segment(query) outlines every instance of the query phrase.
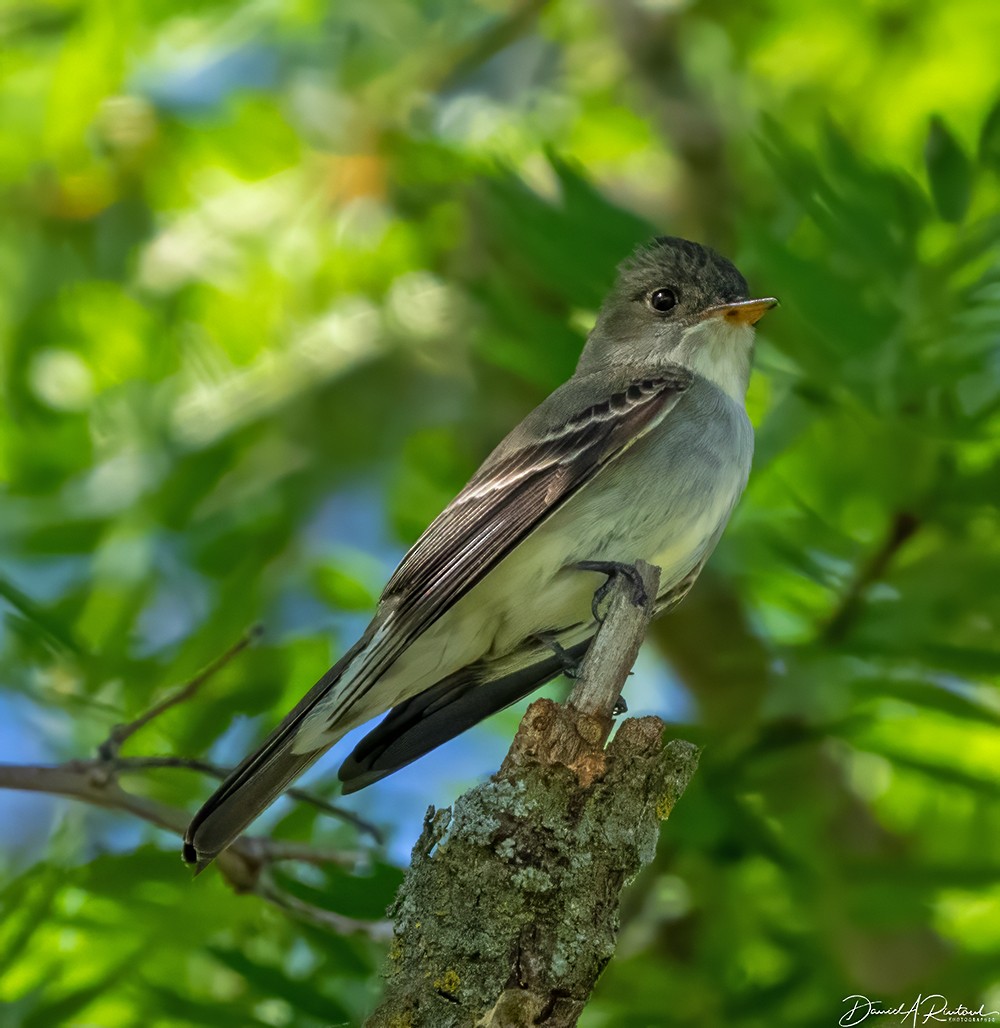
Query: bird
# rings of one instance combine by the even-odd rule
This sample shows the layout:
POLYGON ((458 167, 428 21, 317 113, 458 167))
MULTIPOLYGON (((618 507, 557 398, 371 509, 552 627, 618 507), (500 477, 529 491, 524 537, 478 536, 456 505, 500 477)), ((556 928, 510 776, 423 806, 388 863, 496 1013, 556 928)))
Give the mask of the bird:
POLYGON ((751 298, 746 281, 731 261, 707 246, 676 237, 660 235, 640 246, 618 266, 615 283, 598 312, 574 373, 503 439, 455 498, 422 534, 392 573, 365 632, 300 700, 258 748, 229 773, 191 821, 184 838, 183 858, 200 872, 342 736, 386 711, 390 712, 356 746, 338 771, 345 793, 358 790, 397 770, 554 678, 584 654, 600 623, 594 595, 616 573, 644 559, 662 570, 654 617, 682 601, 711 555, 747 483, 753 454, 753 430, 745 408, 757 321, 779 302, 773 297, 751 298))

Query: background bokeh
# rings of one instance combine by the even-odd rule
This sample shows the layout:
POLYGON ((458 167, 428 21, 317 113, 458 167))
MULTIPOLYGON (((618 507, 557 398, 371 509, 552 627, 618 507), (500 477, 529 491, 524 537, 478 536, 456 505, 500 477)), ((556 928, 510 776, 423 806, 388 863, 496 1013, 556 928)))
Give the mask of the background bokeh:
MULTIPOLYGON (((734 258, 757 290, 784 304, 763 322, 749 404, 759 443, 749 490, 710 568, 685 605, 657 627, 632 680, 630 709, 661 714, 705 748, 701 772, 664 830, 656 862, 627 893, 620 949, 582 1019, 582 1025, 835 1025, 854 992, 892 1004, 935 992, 971 1007, 1000 1008, 1000 524, 1000 6, 991 2, 626 0, 258 0, 246 3, 13 1, 0 8, 0 330, 5 415, 0 448, 0 761, 25 764, 90 756, 115 722, 134 717, 261 622, 264 640, 128 743, 125 753, 236 760, 355 637, 395 561, 509 427, 570 372, 615 265, 637 241, 659 230, 709 241, 734 258)), ((357 1024, 378 996, 383 942, 332 932, 228 889, 217 873, 190 882, 171 835, 118 814, 35 794, 0 792, 0 1027, 357 1024)), ((345 804, 386 828, 381 849, 341 822, 284 801, 260 824, 274 836, 361 851, 357 873, 288 868, 313 901, 353 917, 380 919, 429 803, 443 805, 498 765, 519 716, 511 710, 345 804)), ((123 778, 126 788, 193 810, 212 782, 184 769, 123 778)), ((334 758, 310 777, 315 790, 334 796, 334 758)))

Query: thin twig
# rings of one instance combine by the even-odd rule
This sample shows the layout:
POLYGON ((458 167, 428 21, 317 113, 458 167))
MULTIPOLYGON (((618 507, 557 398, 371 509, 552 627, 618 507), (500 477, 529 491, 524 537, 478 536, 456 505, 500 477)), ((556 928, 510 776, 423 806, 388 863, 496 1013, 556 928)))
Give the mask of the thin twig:
POLYGON ((388 941, 392 934, 391 922, 384 920, 370 922, 362 921, 312 905, 276 888, 269 883, 262 886, 256 894, 291 914, 342 935, 362 933, 377 941, 388 941))
POLYGON ((370 835, 374 841, 380 845, 384 842, 384 835, 381 829, 352 812, 308 791, 298 788, 290 788, 284 794, 295 800, 307 803, 324 812, 352 824, 360 830, 370 835))
POLYGON ((827 622, 822 634, 825 642, 834 643, 841 641, 847 634, 857 614, 865 594, 870 586, 884 577, 897 553, 920 527, 920 520, 909 512, 896 512, 885 538, 879 547, 862 566, 848 587, 834 612, 827 622))
POLYGON ((339 850, 328 848, 318 848, 306 843, 274 839, 260 836, 249 836, 248 841, 251 850, 267 863, 296 862, 319 866, 330 864, 342 867, 355 868, 365 855, 357 851, 339 850))
POLYGON ((601 626, 586 653, 568 703, 582 713, 610 718, 638 653, 655 606, 659 588, 660 568, 639 560, 634 566, 635 582, 627 581, 623 575, 622 585, 626 587, 613 590, 611 603, 601 626))
POLYGON ((61 765, 14 765, 0 764, 0 788, 44 793, 78 799, 93 805, 124 812, 172 832, 182 834, 186 826, 187 816, 184 812, 144 797, 137 796, 122 789, 100 761, 71 761, 61 765))
POLYGON ((151 707, 131 722, 115 725, 111 730, 108 737, 98 748, 98 755, 105 760, 112 760, 116 758, 123 743, 136 732, 169 709, 194 697, 204 684, 262 635, 262 626, 255 624, 237 642, 198 673, 183 686, 151 707))
MULTIPOLYGON (((193 770, 222 781, 229 773, 228 769, 204 760, 169 756, 156 757, 116 757, 113 762, 115 768, 123 773, 139 772, 149 769, 165 768, 193 770)), ((307 790, 292 787, 284 793, 292 799, 312 806, 324 813, 351 824, 359 830, 367 834, 378 844, 384 843, 384 835, 378 827, 355 813, 307 790)))

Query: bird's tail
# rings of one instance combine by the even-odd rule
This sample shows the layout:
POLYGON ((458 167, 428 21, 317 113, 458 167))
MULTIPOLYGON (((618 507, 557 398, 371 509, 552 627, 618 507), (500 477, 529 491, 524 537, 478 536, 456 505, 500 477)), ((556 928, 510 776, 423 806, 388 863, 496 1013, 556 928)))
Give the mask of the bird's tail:
POLYGON ((296 740, 301 745, 300 730, 305 719, 338 683, 348 666, 368 647, 372 634, 370 630, 317 682, 259 747, 230 772, 193 818, 184 836, 183 858, 200 872, 236 838, 338 739, 335 729, 324 732, 313 747, 297 753, 296 740))

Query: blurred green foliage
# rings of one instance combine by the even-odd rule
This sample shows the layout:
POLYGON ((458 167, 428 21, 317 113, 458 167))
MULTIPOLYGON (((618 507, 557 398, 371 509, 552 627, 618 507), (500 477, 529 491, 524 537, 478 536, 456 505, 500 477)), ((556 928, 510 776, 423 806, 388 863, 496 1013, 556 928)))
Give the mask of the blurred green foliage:
MULTIPOLYGON (((1 736, 7 756, 77 757, 228 647, 252 621, 266 625, 265 641, 128 744, 129 754, 206 755, 237 715, 256 719, 224 756, 265 730, 351 640, 345 612, 368 611, 396 551, 420 533, 510 425, 570 372, 617 259, 654 230, 715 242, 782 308, 763 324, 750 402, 759 445, 749 491, 705 579, 652 640, 694 701, 695 719, 676 731, 706 745, 702 770, 664 831, 657 864, 629 892, 620 950, 581 1022, 584 1026, 835 1024, 852 992, 895 1003, 934 991, 970 1006, 1000 1007, 1000 525, 1000 108, 996 55, 1000 7, 983 3, 721 3, 360 0, 140 5, 54 0, 0 9, 0 300, 5 428, 0 445, 0 713, 21 712, 1 736)), ((0 852, 0 1026, 356 1024, 377 997, 381 945, 294 920, 208 876, 191 886, 167 834, 65 803, 54 813, 21 804, 0 852)), ((287 876, 298 897, 355 917, 378 917, 399 878, 377 853, 370 873, 287 876)), ((295 806, 275 834, 355 849, 353 830, 295 806)), ((127 784, 190 810, 209 785, 189 772, 158 771, 127 784)))

